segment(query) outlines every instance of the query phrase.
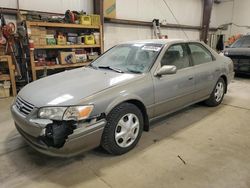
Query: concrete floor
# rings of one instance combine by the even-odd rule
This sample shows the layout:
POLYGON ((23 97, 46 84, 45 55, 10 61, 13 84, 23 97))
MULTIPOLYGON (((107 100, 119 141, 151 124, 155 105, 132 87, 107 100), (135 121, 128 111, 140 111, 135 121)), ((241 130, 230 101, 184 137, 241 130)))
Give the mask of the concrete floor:
POLYGON ((9 108, 11 99, 0 100, 0 187, 26 187, 46 188, 51 187, 55 188, 62 187, 103 187, 101 188, 111 187, 115 188, 120 187, 132 188, 145 187, 169 187, 173 188, 178 187, 227 188, 231 187, 244 188, 250 188, 250 79, 237 78, 231 85, 222 105, 215 108, 211 108, 198 104, 167 117, 153 124, 150 132, 144 132, 143 136, 138 145, 134 150, 122 156, 111 156, 97 149, 74 158, 68 159, 53 158, 42 155, 27 146, 15 129, 10 115, 9 108))

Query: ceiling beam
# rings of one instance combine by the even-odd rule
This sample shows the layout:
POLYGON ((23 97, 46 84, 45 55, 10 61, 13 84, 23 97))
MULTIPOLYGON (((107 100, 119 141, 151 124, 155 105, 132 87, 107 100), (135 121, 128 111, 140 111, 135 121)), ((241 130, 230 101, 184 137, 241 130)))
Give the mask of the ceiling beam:
POLYGON ((203 16, 201 29, 200 40, 205 42, 206 44, 208 41, 208 37, 209 27, 211 16, 214 0, 203 0, 203 16))
MULTIPOLYGON (((152 22, 146 21, 132 20, 120 19, 114 18, 110 18, 104 17, 104 23, 119 24, 123 25, 140 26, 153 27, 153 26, 152 22)), ((177 29, 192 30, 196 30, 200 31, 201 30, 201 26, 182 25, 179 24, 169 24, 171 23, 164 25, 162 23, 161 28, 177 29)), ((210 31, 215 31, 218 29, 216 28, 209 28, 210 31)))

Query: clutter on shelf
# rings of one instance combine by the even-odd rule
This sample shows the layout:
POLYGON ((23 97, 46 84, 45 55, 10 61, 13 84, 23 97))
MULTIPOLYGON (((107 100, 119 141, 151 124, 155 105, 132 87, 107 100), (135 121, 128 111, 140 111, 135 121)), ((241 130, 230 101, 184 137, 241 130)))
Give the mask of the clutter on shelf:
POLYGON ((26 19, 25 24, 26 24, 29 47, 29 50, 32 76, 33 80, 43 77, 49 74, 57 73, 59 69, 72 68, 86 66, 103 52, 102 35, 102 28, 100 24, 100 15, 88 15, 84 12, 69 11, 68 9, 64 16, 35 16, 35 13, 30 13, 26 14, 26 19))

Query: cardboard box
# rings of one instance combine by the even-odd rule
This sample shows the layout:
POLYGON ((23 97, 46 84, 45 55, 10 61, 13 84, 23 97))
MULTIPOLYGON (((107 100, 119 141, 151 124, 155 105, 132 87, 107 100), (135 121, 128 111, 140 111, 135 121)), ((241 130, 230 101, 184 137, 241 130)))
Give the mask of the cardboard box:
POLYGON ((45 27, 31 27, 30 30, 31 33, 29 33, 33 36, 39 36, 43 37, 46 36, 47 32, 45 27))
POLYGON ((44 27, 39 27, 38 30, 38 34, 43 37, 46 36, 47 32, 46 28, 44 27))
POLYGON ((87 61, 87 54, 75 54, 76 59, 76 63, 82 63, 87 61))
POLYGON ((39 37, 39 44, 40 46, 44 46, 47 45, 47 41, 45 37, 39 37))
POLYGON ((104 0, 104 17, 112 18, 116 18, 116 0, 104 0))
POLYGON ((33 42, 35 46, 40 45, 39 42, 39 36, 31 36, 30 39, 34 41, 33 42))
POLYGON ((56 35, 56 30, 49 29, 48 28, 46 32, 47 34, 48 35, 56 35))
POLYGON ((34 35, 36 36, 39 35, 39 27, 31 27, 30 30, 31 33, 29 34, 34 35))
POLYGON ((59 54, 60 59, 60 63, 63 64, 69 64, 76 63, 76 61, 75 52, 60 52, 60 56, 59 54))
POLYGON ((0 98, 3 98, 10 97, 10 82, 8 81, 6 81, 2 84, 1 82, 0 87, 0 98))

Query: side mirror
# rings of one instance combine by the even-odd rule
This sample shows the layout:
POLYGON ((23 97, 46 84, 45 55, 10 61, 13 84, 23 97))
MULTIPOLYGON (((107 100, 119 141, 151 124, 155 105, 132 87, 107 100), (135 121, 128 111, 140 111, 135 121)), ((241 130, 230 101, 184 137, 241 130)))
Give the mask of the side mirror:
POLYGON ((175 74, 177 71, 177 67, 173 65, 165 65, 163 66, 159 69, 155 75, 156 76, 160 76, 170 74, 175 74))

